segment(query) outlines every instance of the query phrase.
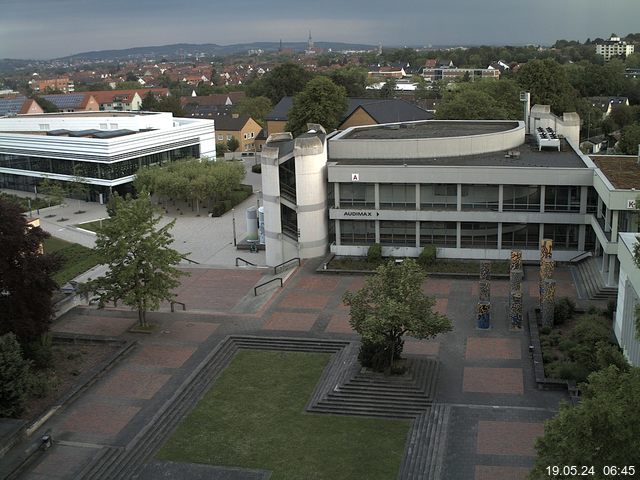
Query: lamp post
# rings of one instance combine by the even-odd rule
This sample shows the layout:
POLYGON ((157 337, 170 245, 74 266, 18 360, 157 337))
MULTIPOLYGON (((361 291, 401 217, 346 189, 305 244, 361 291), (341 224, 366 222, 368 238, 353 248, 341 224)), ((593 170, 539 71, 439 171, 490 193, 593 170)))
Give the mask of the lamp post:
POLYGON ((235 210, 236 209, 232 208, 232 222, 233 238, 233 242, 234 246, 237 246, 236 233, 235 211, 235 210))

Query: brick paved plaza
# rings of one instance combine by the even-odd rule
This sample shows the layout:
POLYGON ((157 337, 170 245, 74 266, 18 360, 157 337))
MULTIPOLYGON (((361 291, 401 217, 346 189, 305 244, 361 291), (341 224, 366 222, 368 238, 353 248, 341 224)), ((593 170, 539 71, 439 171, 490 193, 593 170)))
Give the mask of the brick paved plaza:
MULTIPOLYGON (((78 308, 63 316, 53 327, 53 331, 118 337, 139 342, 132 353, 112 368, 77 400, 51 418, 44 426, 53 430, 57 441, 54 447, 34 463, 25 478, 72 478, 98 456, 103 446, 126 447, 153 418, 160 407, 167 402, 194 369, 228 334, 240 334, 358 340, 349 325, 348 309, 341 302, 344 291, 360 289, 366 278, 362 276, 315 274, 318 261, 309 261, 287 278, 284 288, 269 290, 256 299, 252 288, 262 280, 265 270, 193 268, 178 291, 179 299, 187 304, 187 312, 169 313, 168 306, 147 316, 156 327, 151 334, 134 334, 127 331, 136 322, 136 315, 126 310, 78 308)), ((436 310, 447 314, 454 324, 454 331, 432 340, 405 339, 405 355, 439 358, 440 366, 435 402, 452 406, 446 430, 441 433, 444 444, 442 479, 524 479, 533 462, 535 438, 541 434, 543 421, 553 416, 564 393, 539 391, 534 381, 526 331, 510 332, 506 316, 508 281, 492 280, 492 328, 486 332, 475 328, 474 310, 479 284, 475 280, 429 278, 422 289, 436 298, 436 310)), ((525 283, 525 307, 537 299, 537 271, 527 269, 525 283)), ((563 279, 559 294, 575 296, 575 288, 568 273, 559 268, 557 277, 563 279)))

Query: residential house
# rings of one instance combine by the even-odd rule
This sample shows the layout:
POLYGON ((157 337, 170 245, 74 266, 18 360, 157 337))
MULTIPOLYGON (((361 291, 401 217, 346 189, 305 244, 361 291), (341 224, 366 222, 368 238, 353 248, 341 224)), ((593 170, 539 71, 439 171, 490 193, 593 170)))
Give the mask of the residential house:
POLYGON ((0 98, 0 117, 7 116, 11 116, 21 114, 36 114, 43 113, 43 109, 39 106, 35 100, 22 96, 12 96, 10 97, 0 98))
POLYGON ((215 122, 216 138, 216 143, 226 143, 234 137, 239 141, 239 148, 235 151, 248 152, 256 152, 256 147, 255 142, 257 136, 261 133, 262 127, 257 122, 250 117, 245 115, 232 114, 230 115, 220 115, 214 118, 215 122))
POLYGON ((87 92, 82 92, 78 93, 60 94, 44 95, 42 98, 56 106, 59 112, 69 112, 92 111, 99 111, 100 107, 94 96, 87 92))
POLYGON ((65 93, 74 92, 74 82, 67 77, 63 77, 48 79, 42 79, 34 77, 33 79, 29 81, 29 85, 33 91, 37 92, 58 91, 65 93))
POLYGON ((623 105, 629 106, 629 101, 627 97, 607 96, 600 97, 591 97, 588 99, 593 107, 597 108, 601 110, 604 118, 610 115, 614 108, 623 105))
POLYGON ((625 57, 634 53, 634 45, 621 40, 619 36, 613 34, 609 40, 605 40, 604 42, 596 44, 596 54, 603 56, 605 61, 608 62, 612 57, 625 56, 625 57))

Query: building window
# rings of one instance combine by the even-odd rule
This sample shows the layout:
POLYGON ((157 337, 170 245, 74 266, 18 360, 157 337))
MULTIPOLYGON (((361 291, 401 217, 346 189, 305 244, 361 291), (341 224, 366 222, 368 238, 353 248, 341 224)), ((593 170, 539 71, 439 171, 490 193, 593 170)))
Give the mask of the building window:
POLYGON ((545 211, 551 212, 555 211, 570 212, 579 212, 580 208, 580 186, 546 186, 545 191, 545 211))
POLYGON ((549 238, 553 240, 553 248, 559 250, 578 250, 578 225, 560 224, 544 224, 544 238, 549 238))
POLYGON ((113 130, 117 130, 118 128, 118 124, 116 123, 110 123, 110 129, 113 130))
POLYGON ((499 189, 497 185, 463 185, 462 206, 462 210, 491 210, 498 211, 499 189))
POLYGON ((410 209, 415 210, 416 202, 415 184, 380 184, 379 190, 380 194, 380 209, 410 209))
POLYGON ((99 126, 100 129, 103 130, 107 130, 108 126, 107 123, 100 123, 99 126))
POLYGON ((339 188, 340 192, 340 200, 339 204, 340 208, 353 207, 375 208, 375 188, 374 184, 366 183, 341 183, 339 188))
POLYGON ((381 245, 398 246, 404 246, 415 247, 416 235, 416 222, 398 221, 380 221, 380 241, 381 245))
POLYGON ((250 138, 254 138, 255 134, 255 132, 251 132, 250 134, 250 138))
POLYGON ((297 241, 299 236, 297 220, 297 213, 293 210, 285 205, 281 205, 281 215, 282 233, 287 236, 297 241))
POLYGON ((429 245, 433 245, 439 247, 451 247, 455 248, 457 244, 457 222, 420 222, 420 246, 423 247, 429 245))
POLYGON ((503 190, 503 211, 540 211, 540 186, 512 185, 504 185, 503 190))
POLYGON ((457 184, 422 184, 420 187, 420 205, 422 210, 457 210, 457 184))
POLYGON ((50 124, 39 124, 39 129, 42 131, 48 131, 50 128, 50 124))
POLYGON ((528 224, 502 223, 502 249, 532 249, 537 250, 539 246, 539 224, 528 224))
POLYGON ((498 223, 468 222, 463 222, 461 225, 461 247, 464 248, 491 249, 497 249, 498 229, 498 223))
POLYGON ((375 221, 340 220, 340 237, 341 245, 370 245, 375 243, 375 221))
POLYGON ((597 210, 598 200, 599 196, 596 190, 592 187, 588 187, 587 196, 587 208, 586 213, 597 214, 597 210))

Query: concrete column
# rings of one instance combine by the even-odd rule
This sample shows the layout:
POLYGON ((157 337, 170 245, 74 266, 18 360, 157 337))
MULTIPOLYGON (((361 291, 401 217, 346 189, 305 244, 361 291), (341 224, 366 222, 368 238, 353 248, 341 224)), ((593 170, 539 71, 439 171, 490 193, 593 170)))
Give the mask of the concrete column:
POLYGON ((336 246, 340 246, 341 244, 341 230, 340 221, 338 220, 329 220, 334 222, 335 226, 335 235, 336 239, 335 240, 336 246))
POLYGON ((610 209, 607 209, 605 216, 605 232, 611 232, 611 227, 612 213, 610 209))
POLYGON ((615 255, 610 255, 608 269, 607 282, 607 286, 615 286, 617 285, 616 274, 615 275, 616 270, 617 256, 615 255))
MULTIPOLYGON (((545 210, 544 207, 545 203, 546 191, 546 186, 541 184, 540 189, 540 211, 542 214, 545 210)), ((540 238, 542 239, 542 235, 540 238)))
POLYGON ((584 225, 579 225, 578 238, 578 250, 583 251, 585 250, 586 229, 586 225, 582 224, 584 225))
POLYGON ((416 184, 415 187, 415 192, 416 210, 420 211, 419 210, 421 209, 420 205, 421 201, 420 193, 420 184, 416 184))
POLYGON ((461 247, 461 222, 456 222, 457 229, 456 238, 456 248, 460 249, 461 247))
POLYGON ((597 218, 601 218, 602 216, 602 212, 603 202, 600 196, 598 196, 597 203, 597 218))
POLYGON ((375 243, 380 243, 380 222, 381 221, 377 220, 375 222, 375 243))
POLYGON ((539 240, 538 244, 541 245, 542 241, 545 237, 544 236, 544 224, 540 224, 539 227, 539 240))
POLYGON ((337 183, 334 183, 334 208, 339 208, 340 204, 340 186, 339 182, 335 182, 337 183))
MULTIPOLYGON (((504 191, 503 189, 504 185, 500 183, 499 187, 499 191, 498 189, 499 196, 498 200, 499 200, 498 206, 498 210, 499 212, 503 212, 503 207, 504 191)), ((501 241, 499 236, 498 244, 500 245, 501 241)), ((499 224, 499 229, 501 228, 501 224, 499 224)), ((500 248, 500 247, 501 246, 497 247, 500 248)))
POLYGON ((379 183, 375 183, 374 186, 375 207, 376 211, 380 209, 380 192, 379 183))
POLYGON ((621 213, 617 210, 613 210, 611 216, 611 241, 616 243, 617 239, 618 229, 619 217, 619 213, 621 213))
POLYGON ((415 224, 415 229, 416 233, 415 240, 415 247, 418 248, 420 247, 420 221, 416 221, 415 224))
POLYGON ((501 250, 502 248, 502 223, 498 223, 497 232, 497 246, 498 250, 501 250))
POLYGON ((602 270, 600 270, 603 275, 607 273, 609 258, 609 254, 603 252, 602 258, 601 269, 602 270))
POLYGON ((587 207, 588 187, 583 185, 580 189, 580 213, 582 214, 586 214, 587 212, 587 207))
POLYGON ((461 211, 462 209, 461 205, 462 203, 462 186, 461 184, 457 184, 457 211, 461 211))

